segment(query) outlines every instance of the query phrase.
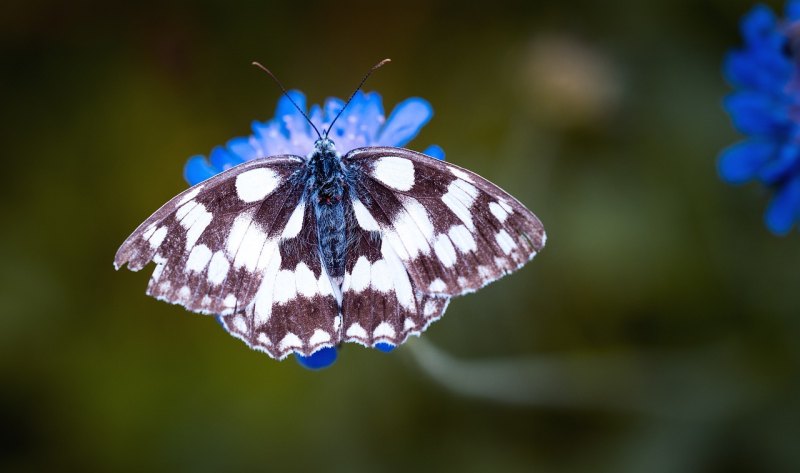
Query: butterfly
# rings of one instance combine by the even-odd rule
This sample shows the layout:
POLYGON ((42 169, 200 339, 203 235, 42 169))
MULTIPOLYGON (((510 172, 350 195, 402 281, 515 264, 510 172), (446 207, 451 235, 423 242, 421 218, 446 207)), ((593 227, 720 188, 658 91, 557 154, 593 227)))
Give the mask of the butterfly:
POLYGON ((217 315, 227 331, 251 347, 279 360, 293 353, 306 357, 321 349, 352 341, 367 346, 403 344, 409 336, 421 334, 431 323, 442 317, 451 297, 470 293, 524 265, 544 247, 546 236, 541 221, 520 202, 491 182, 465 169, 404 148, 378 146, 358 148, 341 155, 327 132, 320 133, 309 119, 318 137, 308 156, 284 155, 258 158, 239 164, 178 194, 145 220, 122 244, 113 260, 117 270, 124 265, 136 272, 152 261, 156 264, 146 294, 199 313, 217 315))

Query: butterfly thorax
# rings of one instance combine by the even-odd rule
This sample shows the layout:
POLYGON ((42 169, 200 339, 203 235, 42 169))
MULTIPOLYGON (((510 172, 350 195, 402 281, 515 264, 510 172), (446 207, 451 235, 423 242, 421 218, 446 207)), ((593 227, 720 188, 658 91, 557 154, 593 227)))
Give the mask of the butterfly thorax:
POLYGON ((320 139, 315 144, 315 149, 308 162, 311 173, 309 199, 314 206, 318 233, 320 256, 330 277, 341 286, 345 271, 346 241, 346 216, 347 212, 346 201, 347 185, 340 157, 336 151, 333 142, 328 139, 320 139))

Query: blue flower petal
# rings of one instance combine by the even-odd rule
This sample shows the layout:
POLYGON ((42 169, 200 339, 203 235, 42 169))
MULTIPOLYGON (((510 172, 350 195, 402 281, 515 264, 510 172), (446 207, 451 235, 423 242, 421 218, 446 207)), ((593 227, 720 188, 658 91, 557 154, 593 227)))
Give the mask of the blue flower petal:
POLYGON ((793 172, 797 173, 797 164, 800 157, 800 150, 795 143, 791 143, 781 148, 774 158, 764 165, 760 170, 760 178, 766 184, 771 185, 775 183, 783 181, 787 179, 787 175, 793 172))
POLYGON ((788 116, 784 106, 771 98, 760 94, 745 91, 729 95, 725 101, 725 106, 735 125, 742 133, 756 135, 766 135, 780 133, 787 128, 788 116))
POLYGON ((184 167, 184 178, 189 184, 193 186, 215 175, 220 171, 216 169, 208 163, 204 156, 200 155, 197 155, 190 157, 184 167))
POLYGON ((756 177, 761 168, 775 153, 777 149, 776 145, 772 141, 758 140, 755 139, 742 142, 728 148, 721 155, 718 162, 718 171, 723 180, 735 184, 743 183, 756 177))
POLYGON ((422 152, 431 157, 441 160, 445 161, 445 152, 440 146, 436 145, 431 145, 422 152))
POLYGON ((396 346, 392 344, 383 342, 379 342, 374 345, 374 348, 378 350, 383 352, 388 353, 392 351, 396 348, 396 346))
POLYGON ((306 104, 306 97, 300 90, 288 90, 288 97, 285 95, 281 95, 276 106, 275 115, 276 118, 282 118, 288 116, 295 116, 302 119, 302 115, 292 102, 293 101, 300 109, 304 111, 307 109, 306 104))
POLYGON ((380 145, 402 147, 416 136, 420 130, 431 118, 433 114, 433 110, 429 102, 420 98, 409 98, 396 106, 387 120, 385 125, 379 134, 377 141, 380 145))
POLYGON ((755 89, 772 95, 777 91, 781 91, 791 78, 794 67, 792 63, 778 51, 763 53, 765 52, 754 53, 750 51, 736 51, 728 54, 725 58, 723 68, 726 80, 735 86, 755 89))
POLYGON ((775 36, 777 25, 777 19, 774 13, 769 7, 762 5, 757 5, 743 18, 741 28, 745 41, 749 44, 758 45, 762 45, 775 36))
POLYGON ((343 100, 332 97, 326 100, 323 108, 324 122, 324 126, 328 131, 329 136, 335 141, 338 138, 344 135, 344 124, 337 121, 334 125, 334 129, 329 129, 332 122, 342 109, 345 103, 343 100))
POLYGON ((360 96, 357 104, 351 104, 348 115, 349 125, 351 125, 355 134, 364 136, 366 144, 372 143, 377 136, 378 131, 383 124, 385 119, 381 96, 376 92, 372 92, 364 94, 359 91, 360 96))
POLYGON ((337 349, 334 347, 325 347, 313 353, 307 357, 295 354, 295 358, 299 364, 310 370, 317 370, 329 367, 337 360, 337 349))
POLYGON ((216 146, 209 155, 209 160, 216 169, 225 170, 242 163, 246 161, 240 157, 241 156, 230 153, 222 146, 216 146))
POLYGON ((800 1, 795 0, 791 0, 787 2, 785 9, 785 15, 788 21, 795 21, 800 19, 800 1))
POLYGON ((227 141, 226 146, 228 153, 232 154, 234 158, 242 161, 243 162, 258 158, 260 154, 257 148, 253 147, 254 141, 249 137, 238 137, 227 141))
POLYGON ((778 191, 770 203, 765 214, 765 222, 768 228, 774 233, 779 235, 783 235, 787 234, 800 216, 800 176, 797 176, 778 190, 778 191))

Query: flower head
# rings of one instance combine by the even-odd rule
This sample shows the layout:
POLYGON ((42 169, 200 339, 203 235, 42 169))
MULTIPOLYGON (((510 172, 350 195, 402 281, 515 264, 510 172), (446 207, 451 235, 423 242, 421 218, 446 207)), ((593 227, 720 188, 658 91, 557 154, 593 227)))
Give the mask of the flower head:
POLYGON ((778 19, 772 10, 765 6, 757 6, 743 18, 741 26, 745 47, 729 53, 724 62, 724 71, 727 80, 737 89, 726 98, 725 106, 736 128, 749 138, 726 149, 719 158, 718 167, 721 178, 735 185, 756 179, 772 190, 774 194, 765 214, 766 225, 775 234, 785 234, 800 221, 800 0, 790 0, 787 4, 784 19, 778 19))
MULTIPOLYGON (((266 122, 254 121, 252 125, 253 135, 233 138, 224 145, 215 147, 208 158, 200 154, 189 158, 184 171, 185 178, 192 186, 224 170, 251 159, 286 154, 305 156, 314 148, 314 143, 318 138, 314 130, 286 96, 282 96, 277 105, 274 118, 266 122)), ((335 142, 337 149, 343 154, 352 149, 367 146, 391 146, 402 147, 413 139, 432 116, 434 110, 426 100, 419 98, 408 98, 396 106, 387 119, 384 114, 381 96, 376 92, 365 93, 358 91, 330 131, 328 137, 335 142)), ((345 104, 343 100, 336 98, 328 98, 323 106, 313 105, 308 116, 319 131, 326 130, 345 104)), ((289 94, 294 102, 306 112, 306 98, 301 92, 292 90, 289 94)), ((439 146, 431 145, 423 153, 444 160, 444 152, 439 146)))
MULTIPOLYGON (((288 154, 305 156, 314 149, 314 144, 318 137, 301 112, 293 105, 292 101, 307 113, 305 95, 298 91, 290 91, 291 100, 283 95, 278 102, 274 118, 266 122, 254 121, 252 125, 253 135, 233 138, 224 145, 215 147, 208 158, 200 154, 189 158, 184 169, 184 177, 190 185, 194 185, 238 164, 257 158, 288 154)), ((426 100, 419 98, 409 98, 396 105, 387 120, 384 114, 381 96, 376 92, 364 93, 359 90, 330 130, 328 135, 342 154, 356 148, 368 146, 389 146, 402 147, 412 140, 432 116, 434 110, 426 100)), ((346 104, 342 99, 328 98, 322 107, 314 104, 307 115, 319 131, 324 132, 346 104)), ((321 349, 307 357, 296 355, 298 362, 307 368, 315 370, 327 367, 335 362, 337 354, 336 348, 329 347, 321 349)), ((431 145, 423 153, 444 160, 444 151, 438 145, 431 145)), ((391 351, 395 346, 380 342, 375 348, 385 352, 391 351)))

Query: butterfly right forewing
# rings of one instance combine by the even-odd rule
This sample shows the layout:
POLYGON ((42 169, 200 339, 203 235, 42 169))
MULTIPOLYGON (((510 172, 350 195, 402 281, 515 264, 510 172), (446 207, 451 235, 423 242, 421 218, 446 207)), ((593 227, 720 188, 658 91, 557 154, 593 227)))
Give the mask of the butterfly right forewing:
POLYGON ((517 269, 536 255, 544 245, 546 238, 542 224, 535 215, 502 189, 472 172, 407 149, 384 147, 370 147, 351 151, 343 160, 356 184, 354 191, 354 213, 360 227, 378 232, 395 250, 418 289, 429 294, 453 296, 471 292, 517 269))

